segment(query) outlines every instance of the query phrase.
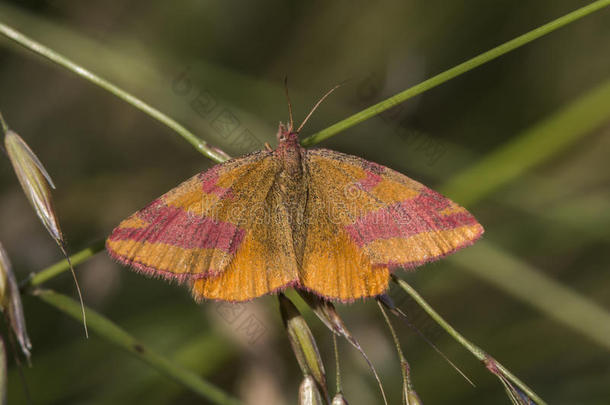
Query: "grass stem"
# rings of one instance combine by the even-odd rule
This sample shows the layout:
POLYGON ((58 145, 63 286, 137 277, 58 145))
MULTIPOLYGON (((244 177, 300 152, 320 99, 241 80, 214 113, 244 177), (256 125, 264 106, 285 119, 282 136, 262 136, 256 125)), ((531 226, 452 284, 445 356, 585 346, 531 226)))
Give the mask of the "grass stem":
POLYGON ((0 34, 14 41, 22 46, 70 71, 96 85, 106 90, 165 125, 177 133, 204 155, 214 161, 219 163, 226 160, 226 154, 220 153, 218 148, 211 147, 204 141, 176 121, 160 111, 114 84, 88 70, 55 51, 1 22, 0 23, 0 34))
POLYGON ((88 247, 70 256, 70 261, 66 259, 60 261, 32 275, 22 286, 22 288, 30 286, 34 287, 38 286, 64 272, 70 270, 70 263, 71 262, 74 267, 86 261, 97 253, 104 249, 104 241, 102 240, 94 243, 88 247))
POLYGON ((407 100, 444 83, 450 80, 531 42, 564 26, 610 5, 610 0, 598 0, 528 32, 451 68, 399 93, 389 98, 371 106, 316 133, 302 140, 303 146, 312 146, 383 112, 407 100))
MULTIPOLYGON (((109 342, 129 352, 149 364, 160 372, 212 403, 220 405, 241 405, 240 401, 230 396, 219 388, 202 379, 197 375, 175 364, 167 358, 147 348, 135 338, 111 321, 91 308, 87 308, 88 322, 90 329, 109 342)), ((33 291, 34 295, 46 303, 65 313, 78 321, 82 320, 80 306, 75 300, 51 290, 38 290, 33 291)))
MULTIPOLYGON (((486 352, 468 340, 456 330, 429 305, 420 294, 406 282, 393 275, 392 280, 403 290, 413 298, 426 313, 440 326, 448 333, 459 343, 469 351, 479 360, 487 366, 488 362, 492 359, 486 352)), ((497 361, 494 361, 494 365, 498 368, 507 379, 513 383, 539 405, 546 404, 535 392, 497 361)))

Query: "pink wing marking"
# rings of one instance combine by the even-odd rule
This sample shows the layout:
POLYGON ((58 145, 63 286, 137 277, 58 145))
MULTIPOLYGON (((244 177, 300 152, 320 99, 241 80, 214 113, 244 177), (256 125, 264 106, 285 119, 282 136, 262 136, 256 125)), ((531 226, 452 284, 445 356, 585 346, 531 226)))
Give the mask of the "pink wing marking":
POLYGON ((412 199, 390 205, 369 213, 358 219, 354 223, 344 227, 354 241, 361 247, 378 239, 405 238, 424 232, 453 229, 465 225, 473 225, 477 223, 474 217, 465 211, 443 216, 435 213, 449 207, 450 201, 436 192, 426 191, 412 199))
POLYGON ((236 225, 193 214, 176 207, 167 206, 159 199, 140 212, 140 218, 150 224, 141 228, 117 228, 110 236, 109 240, 127 240, 144 241, 152 243, 162 243, 186 249, 202 248, 207 249, 217 249, 234 255, 244 238, 245 230, 239 229, 236 225))

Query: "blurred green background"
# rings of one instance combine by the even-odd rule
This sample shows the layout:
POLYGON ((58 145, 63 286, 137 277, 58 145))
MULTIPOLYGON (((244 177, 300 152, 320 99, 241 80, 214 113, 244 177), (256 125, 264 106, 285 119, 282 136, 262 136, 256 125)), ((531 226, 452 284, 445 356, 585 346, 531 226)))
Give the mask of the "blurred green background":
MULTIPOLYGON (((552 404, 607 404, 610 397, 610 335, 603 334, 610 324, 610 165, 610 124, 608 91, 596 105, 568 115, 565 110, 610 81, 610 8, 587 17, 428 92, 328 140, 320 145, 366 158, 402 172, 468 206, 486 229, 484 242, 414 273, 399 272, 457 329, 490 353, 552 404), (505 146, 549 118, 561 120, 551 131, 533 132, 534 141, 517 150, 505 146), (541 163, 523 170, 504 184, 477 195, 503 169, 512 170, 539 158, 541 163), (500 151, 505 159, 492 159, 473 176, 450 187, 455 175, 500 151), (603 124, 581 131, 574 129, 591 121, 590 112, 603 124), (556 151, 553 147, 562 136, 572 136, 572 141, 556 151), (543 276, 541 284, 531 282, 531 275, 543 276)), ((329 87, 345 83, 315 114, 303 132, 308 135, 484 51, 584 5, 590 1, 541 0, 534 2, 492 1, 383 1, 281 2, 127 1, 85 2, 56 0, 0 2, 0 19, 140 97, 233 156, 261 148, 265 141, 274 145, 277 122, 288 118, 282 80, 287 74, 297 122, 329 87)), ((54 179, 56 206, 72 253, 107 235, 120 220, 211 163, 172 131, 104 91, 0 37, 0 109, 11 126, 30 144, 54 179)), ((86 302, 148 345, 251 404, 295 404, 301 375, 284 333, 274 296, 258 299, 228 316, 227 308, 211 302, 196 306, 185 289, 129 272, 101 253, 77 269, 86 302), (254 334, 245 326, 253 318, 258 326, 254 334)), ((80 324, 31 296, 23 298, 33 349, 32 367, 23 369, 34 404, 201 403, 201 399, 95 335, 86 341, 80 324)), ((508 404, 500 383, 399 290, 390 292, 420 330, 477 383, 473 389, 410 328, 396 323, 416 389, 425 404, 508 404)), ((0 167, 0 236, 20 279, 61 259, 61 254, 30 208, 6 159, 0 167)), ((339 306, 340 313, 379 370, 392 405, 400 402, 400 371, 390 336, 374 301, 339 306)), ((344 391, 351 404, 380 403, 375 381, 356 351, 341 343, 344 391)), ((334 372, 331 335, 318 320, 306 313, 321 348, 331 380, 334 372)), ((25 395, 12 361, 9 376, 9 404, 25 402, 25 395)), ((47 285, 75 297, 70 275, 65 273, 47 285)))

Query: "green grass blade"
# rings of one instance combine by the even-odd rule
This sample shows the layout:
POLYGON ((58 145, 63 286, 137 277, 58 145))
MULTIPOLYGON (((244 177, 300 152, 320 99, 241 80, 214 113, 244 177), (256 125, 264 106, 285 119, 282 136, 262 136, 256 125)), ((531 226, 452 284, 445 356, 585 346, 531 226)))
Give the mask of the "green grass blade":
MULTIPOLYGON (((31 286, 38 286, 45 282, 70 269, 70 266, 68 260, 64 259, 34 274, 24 283, 24 287, 31 286)), ((96 254, 104 249, 104 241, 102 240, 96 242, 82 250, 70 256, 70 259, 74 267, 86 261, 96 254)))
MULTIPOLYGON (((420 307, 426 311, 430 317, 446 331, 457 341, 475 356, 479 361, 486 362, 491 358, 486 352, 468 340, 456 330, 439 314, 429 305, 421 295, 406 282, 392 275, 393 281, 416 301, 420 307)), ((502 371, 502 373, 538 404, 542 405, 546 404, 537 394, 524 383, 505 368, 501 364, 494 360, 494 364, 502 371)))
POLYGON ((227 155, 218 148, 212 147, 176 121, 160 111, 131 94, 72 61, 66 57, 40 43, 5 24, 0 21, 0 34, 14 41, 20 45, 41 56, 55 63, 94 84, 106 90, 172 129, 207 157, 217 162, 225 161, 227 155))
MULTIPOLYGON (((134 355, 149 364, 160 372, 171 378, 188 389, 215 404, 224 405, 237 405, 242 403, 227 394, 219 388, 202 379, 197 375, 173 363, 168 359, 148 349, 135 338, 108 319, 92 309, 87 308, 88 322, 90 329, 108 341, 134 355)), ((68 297, 50 290, 37 290, 33 293, 43 301, 79 321, 81 317, 80 304, 68 297)))
POLYGON ((305 146, 312 146, 347 129, 379 114, 407 100, 486 63, 575 21, 610 5, 610 0, 599 0, 552 21, 481 54, 397 94, 332 125, 325 129, 304 139, 301 143, 305 146))

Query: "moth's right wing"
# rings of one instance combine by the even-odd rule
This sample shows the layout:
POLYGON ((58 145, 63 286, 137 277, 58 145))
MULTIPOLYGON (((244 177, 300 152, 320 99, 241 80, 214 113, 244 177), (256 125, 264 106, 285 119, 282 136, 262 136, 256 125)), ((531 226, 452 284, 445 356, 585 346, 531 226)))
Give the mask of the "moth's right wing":
POLYGON ((308 229, 304 260, 305 276, 305 286, 323 295, 346 300, 379 294, 387 287, 388 269, 414 267, 439 258, 471 244, 481 236, 483 228, 467 210, 418 182, 388 168, 357 157, 325 149, 308 149, 306 160, 309 174, 310 196, 308 203, 308 229))

